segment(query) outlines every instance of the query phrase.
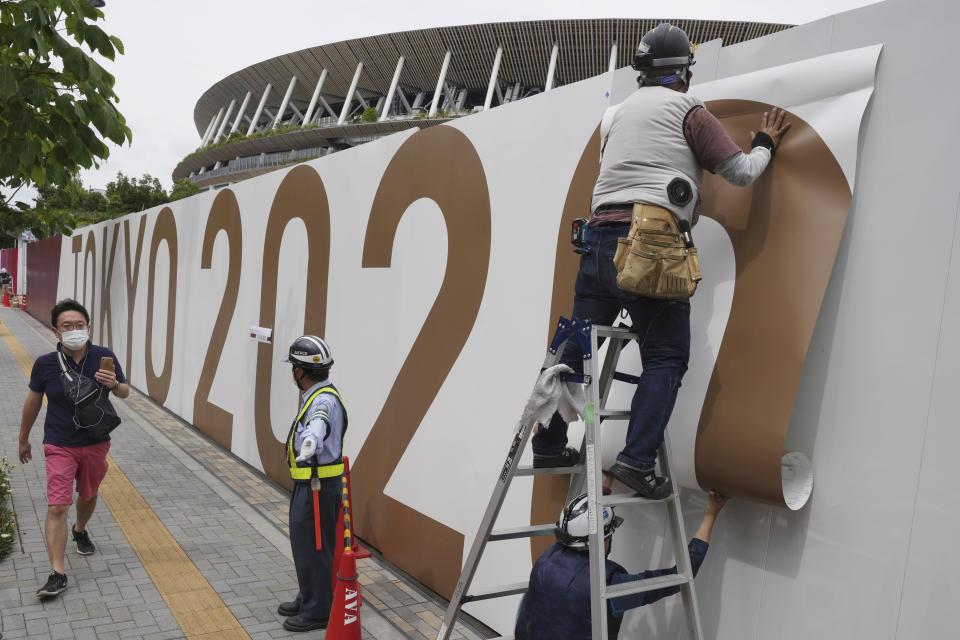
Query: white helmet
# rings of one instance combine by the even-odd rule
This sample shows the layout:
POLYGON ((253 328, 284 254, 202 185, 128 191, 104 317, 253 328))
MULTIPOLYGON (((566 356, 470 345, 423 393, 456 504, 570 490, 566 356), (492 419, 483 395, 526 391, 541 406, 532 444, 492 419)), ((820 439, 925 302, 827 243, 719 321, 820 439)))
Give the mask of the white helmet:
MULTIPOLYGON (((587 549, 589 534, 588 501, 588 495, 584 493, 572 500, 564 507, 556 524, 555 534, 558 542, 570 548, 579 549, 587 549)), ((609 538, 613 533, 623 522, 623 518, 616 516, 612 506, 604 506, 602 510, 604 529, 604 539, 609 538)))
POLYGON ((291 363, 296 367, 312 371, 330 368, 334 362, 330 348, 323 340, 316 336, 310 335, 303 335, 295 340, 289 349, 287 356, 282 358, 283 362, 291 363))

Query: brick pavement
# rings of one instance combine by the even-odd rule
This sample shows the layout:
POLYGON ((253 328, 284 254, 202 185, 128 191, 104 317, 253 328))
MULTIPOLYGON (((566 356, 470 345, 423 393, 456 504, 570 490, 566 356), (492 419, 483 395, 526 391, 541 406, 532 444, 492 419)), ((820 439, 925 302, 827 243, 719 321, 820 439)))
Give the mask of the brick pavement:
MULTIPOLYGON (((128 399, 113 402, 125 421, 112 440, 111 455, 162 523, 244 629, 254 639, 291 637, 322 638, 323 632, 292 634, 281 629, 276 602, 293 596, 296 582, 287 533, 287 492, 134 389, 128 399), (218 478, 231 477, 229 487, 218 478)), ((13 495, 25 546, 0 563, 0 628, 5 638, 182 638, 186 636, 108 508, 101 502, 88 527, 99 551, 91 557, 78 556, 68 543, 66 567, 71 587, 60 597, 40 602, 33 593, 45 581, 49 566, 43 538, 43 522, 46 510, 41 413, 31 435, 35 459, 11 472, 13 495)), ((447 603, 376 556, 357 563, 366 606, 362 611, 363 639, 434 638, 447 603)), ((0 344, 0 452, 15 462, 20 415, 26 391, 26 378, 7 347, 0 344)), ((0 307, 0 318, 33 358, 53 348, 52 334, 25 313, 0 307)), ((458 625, 452 637, 473 639, 492 636, 485 628, 478 631, 458 625)))

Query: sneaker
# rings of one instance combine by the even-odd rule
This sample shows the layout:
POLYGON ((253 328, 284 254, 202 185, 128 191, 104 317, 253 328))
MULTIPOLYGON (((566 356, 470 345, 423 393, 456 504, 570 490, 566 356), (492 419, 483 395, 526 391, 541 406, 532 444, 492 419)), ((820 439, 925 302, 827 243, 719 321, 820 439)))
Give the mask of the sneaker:
POLYGON ((326 628, 328 624, 328 620, 317 620, 297 615, 284 619, 283 626, 286 630, 294 632, 302 632, 326 628))
POLYGON ((653 467, 646 469, 637 469, 618 461, 608 470, 611 475, 644 497, 653 500, 658 500, 668 497, 672 492, 672 483, 668 478, 656 476, 653 467))
POLYGON ((296 616, 299 612, 299 604, 295 601, 290 602, 283 602, 278 606, 277 613, 282 616, 287 617, 296 616))
POLYGON ((36 593, 37 597, 48 597, 58 595, 67 589, 67 575, 52 571, 49 575, 48 579, 45 585, 38 589, 36 593))
POLYGON ((534 468, 543 468, 570 467, 579 463, 580 459, 579 452, 571 447, 567 447, 559 454, 540 454, 534 453, 533 460, 533 464, 534 468))
POLYGON ((77 546, 77 552, 81 555, 91 555, 95 552, 96 548, 90 539, 88 532, 85 530, 81 532, 76 531, 75 526, 72 529, 72 533, 73 539, 77 546))

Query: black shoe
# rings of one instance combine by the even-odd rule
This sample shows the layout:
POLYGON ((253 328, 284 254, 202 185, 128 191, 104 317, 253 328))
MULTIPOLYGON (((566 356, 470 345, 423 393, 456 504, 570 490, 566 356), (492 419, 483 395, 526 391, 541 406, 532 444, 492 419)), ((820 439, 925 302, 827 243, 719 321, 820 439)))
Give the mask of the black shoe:
POLYGON ((81 555, 92 555, 96 550, 95 544, 91 541, 87 531, 85 530, 81 532, 76 531, 75 526, 72 529, 72 533, 73 539, 77 546, 77 552, 81 555))
POLYGON ((294 632, 302 632, 326 628, 329 620, 317 620, 297 615, 284 619, 283 626, 286 630, 294 632))
POLYGON ((290 602, 286 602, 282 603, 278 606, 277 613, 282 616, 287 617, 296 616, 299 612, 299 604, 295 601, 290 602))
POLYGON ((559 454, 547 455, 534 453, 533 460, 533 464, 534 468, 544 468, 567 467, 573 466, 579 463, 580 459, 579 452, 571 447, 567 447, 559 454))
POLYGON ((48 580, 45 585, 36 591, 37 597, 48 597, 58 595, 67 589, 67 576, 54 571, 49 574, 48 580))
POLYGON ((610 475, 622 482, 642 496, 654 500, 658 500, 668 497, 672 492, 672 483, 668 478, 656 476, 653 467, 646 470, 637 469, 617 461, 609 470, 610 475))

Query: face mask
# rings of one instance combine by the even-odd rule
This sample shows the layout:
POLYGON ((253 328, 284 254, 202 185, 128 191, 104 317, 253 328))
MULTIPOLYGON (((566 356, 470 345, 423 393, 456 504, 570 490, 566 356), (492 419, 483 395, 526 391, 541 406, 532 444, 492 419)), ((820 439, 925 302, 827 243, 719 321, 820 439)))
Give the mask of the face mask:
POLYGON ((61 332, 61 341, 64 347, 73 350, 79 350, 86 344, 89 338, 88 330, 74 330, 70 331, 61 332))

